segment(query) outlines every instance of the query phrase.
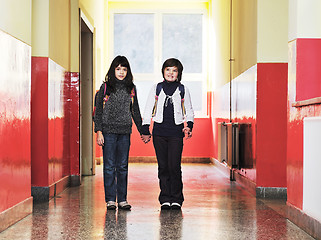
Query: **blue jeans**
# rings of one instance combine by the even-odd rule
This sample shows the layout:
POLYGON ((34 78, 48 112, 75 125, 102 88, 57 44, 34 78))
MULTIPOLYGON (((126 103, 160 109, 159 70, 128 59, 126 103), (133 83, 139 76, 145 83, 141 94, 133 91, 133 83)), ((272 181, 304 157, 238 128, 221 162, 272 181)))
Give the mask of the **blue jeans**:
POLYGON ((106 202, 111 201, 115 201, 120 202, 128 200, 127 199, 128 169, 128 160, 130 144, 130 134, 104 134, 103 159, 103 170, 104 180, 105 200, 106 202))

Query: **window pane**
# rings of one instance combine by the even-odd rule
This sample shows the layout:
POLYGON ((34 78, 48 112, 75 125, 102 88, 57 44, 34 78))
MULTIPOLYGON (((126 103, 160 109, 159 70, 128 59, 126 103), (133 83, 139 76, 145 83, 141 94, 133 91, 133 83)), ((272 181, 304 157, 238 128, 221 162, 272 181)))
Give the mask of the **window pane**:
POLYGON ((154 14, 114 14, 114 52, 115 56, 119 55, 123 55, 127 57, 130 63, 133 73, 152 73, 154 70, 154 14))
POLYGON ((137 95, 140 109, 141 113, 142 114, 143 114, 146 106, 148 95, 149 97, 149 93, 155 83, 152 81, 137 81, 133 82, 135 83, 137 90, 137 95))
POLYGON ((162 47, 163 61, 169 58, 174 57, 179 59, 183 63, 185 73, 202 73, 202 14, 164 14, 163 17, 162 33, 163 38, 162 47))
POLYGON ((187 86, 187 87, 190 92, 192 102, 193 110, 196 111, 202 111, 203 96, 202 91, 202 81, 182 81, 183 84, 187 86))

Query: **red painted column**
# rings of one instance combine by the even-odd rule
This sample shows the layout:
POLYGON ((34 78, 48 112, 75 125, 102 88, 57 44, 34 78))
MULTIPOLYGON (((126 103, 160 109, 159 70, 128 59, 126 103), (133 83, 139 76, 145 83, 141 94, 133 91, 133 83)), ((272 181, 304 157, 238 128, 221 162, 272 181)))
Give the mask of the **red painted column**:
POLYGON ((256 163, 257 175, 257 187, 286 187, 286 153, 287 127, 287 81, 288 67, 287 63, 259 63, 257 66, 257 159, 256 163))
POLYGON ((32 57, 31 84, 31 160, 32 158, 31 164, 32 168, 31 169, 32 176, 31 180, 32 186, 49 186, 48 177, 48 57, 32 57))

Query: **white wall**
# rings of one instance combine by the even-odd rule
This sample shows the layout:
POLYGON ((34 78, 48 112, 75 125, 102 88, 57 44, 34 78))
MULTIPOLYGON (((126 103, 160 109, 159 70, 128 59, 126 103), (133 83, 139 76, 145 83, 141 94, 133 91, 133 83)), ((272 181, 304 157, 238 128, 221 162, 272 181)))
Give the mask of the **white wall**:
POLYGON ((303 211, 307 214, 320 222, 321 222, 321 182, 320 178, 321 160, 321 149, 320 145, 321 131, 321 117, 310 117, 304 118, 304 122, 303 151, 303 211))
POLYGON ((320 15, 321 7, 321 0, 289 0, 289 41, 299 38, 321 38, 321 13, 320 15))
POLYGON ((32 10, 31 8, 32 4, 32 0, 0 0, 0 29, 14 37, 30 45, 31 45, 31 14, 32 10))
POLYGON ((262 63, 265 62, 288 62, 288 56, 287 52, 288 46, 288 0, 258 0, 257 5, 258 10, 257 11, 258 16, 257 17, 257 61, 262 63))

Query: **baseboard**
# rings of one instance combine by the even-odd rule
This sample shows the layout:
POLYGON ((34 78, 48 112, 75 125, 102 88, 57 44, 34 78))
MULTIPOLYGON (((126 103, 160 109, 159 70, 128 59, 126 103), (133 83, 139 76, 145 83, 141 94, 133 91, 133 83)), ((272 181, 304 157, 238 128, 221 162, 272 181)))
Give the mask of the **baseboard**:
POLYGON ((256 187, 256 197, 261 198, 282 199, 287 199, 287 188, 269 187, 256 187))
POLYGON ((70 186, 70 176, 65 176, 57 182, 49 186, 49 189, 50 199, 57 196, 58 195, 63 191, 70 186))
POLYGON ((71 175, 70 178, 70 187, 76 187, 81 185, 81 179, 80 175, 71 175))
POLYGON ((218 168, 220 172, 221 172, 226 176, 230 176, 230 169, 223 163, 214 158, 211 158, 210 160, 213 164, 214 166, 218 168))
MULTIPOLYGON (((129 157, 129 163, 157 163, 157 160, 155 156, 147 156, 143 157, 129 157)), ((211 162, 210 158, 194 157, 182 157, 182 163, 209 163, 211 162)))
POLYGON ((0 232, 4 231, 6 229, 15 223, 32 213, 33 207, 33 197, 30 197, 8 209, 0 213, 0 232))
POLYGON ((31 195, 33 196, 34 202, 44 202, 48 201, 59 194, 63 191, 68 187, 70 186, 70 176, 65 176, 67 177, 64 177, 57 182, 53 184, 48 187, 44 187, 32 186, 31 189, 31 195))
POLYGON ((45 202, 50 200, 49 195, 49 187, 42 187, 32 186, 31 189, 31 194, 33 197, 33 201, 36 202, 45 202))
POLYGON ((206 164, 211 163, 211 162, 210 158, 204 157, 182 157, 182 163, 195 163, 206 164))
POLYGON ((295 207, 289 203, 287 203, 287 213, 288 219, 305 231, 313 237, 313 238, 317 239, 321 239, 321 223, 315 219, 309 216, 305 213, 299 209, 295 207))
POLYGON ((220 162, 217 159, 213 158, 211 160, 215 166, 219 168, 219 170, 225 174, 230 176, 230 179, 233 179, 251 194, 256 197, 259 198, 280 199, 286 199, 287 197, 287 188, 271 187, 257 187, 255 182, 252 181, 238 172, 238 170, 230 169, 227 165, 220 162))
POLYGON ((238 183, 252 195, 256 197, 257 197, 256 190, 256 183, 252 181, 244 176, 240 174, 236 171, 234 171, 234 177, 236 182, 238 183))
POLYGON ((141 157, 129 157, 129 163, 157 163, 156 157, 154 156, 145 156, 141 157))

